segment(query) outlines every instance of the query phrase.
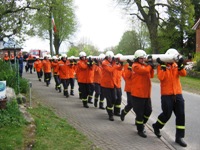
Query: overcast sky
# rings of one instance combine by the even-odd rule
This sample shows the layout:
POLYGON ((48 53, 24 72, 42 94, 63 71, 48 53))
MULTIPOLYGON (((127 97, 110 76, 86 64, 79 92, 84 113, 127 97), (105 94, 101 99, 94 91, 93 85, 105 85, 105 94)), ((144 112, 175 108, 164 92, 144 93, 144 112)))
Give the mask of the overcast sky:
MULTIPOLYGON (((130 19, 130 15, 126 17, 123 13, 113 2, 113 0, 75 0, 76 11, 75 12, 77 18, 78 24, 78 29, 73 40, 75 44, 81 41, 83 41, 93 45, 99 49, 101 51, 108 47, 116 46, 119 42, 124 32, 130 29, 130 24, 127 18, 129 17, 130 19)), ((45 41, 37 38, 31 38, 31 39, 27 41, 25 45, 24 50, 28 50, 37 48, 40 49, 49 49, 49 41, 45 41)), ((61 44, 61 52, 66 51, 66 43, 61 44)))

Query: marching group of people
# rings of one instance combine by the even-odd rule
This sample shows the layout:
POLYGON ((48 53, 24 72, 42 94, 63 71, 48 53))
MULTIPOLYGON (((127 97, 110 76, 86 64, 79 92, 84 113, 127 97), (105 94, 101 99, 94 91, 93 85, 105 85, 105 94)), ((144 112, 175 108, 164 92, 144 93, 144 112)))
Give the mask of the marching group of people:
MULTIPOLYGON (((34 62, 34 67, 37 73, 38 79, 40 82, 44 73, 44 80, 47 86, 49 86, 52 72, 56 84, 54 88, 60 92, 63 92, 64 96, 69 97, 69 95, 74 95, 74 82, 76 77, 78 83, 79 97, 82 101, 84 108, 89 108, 88 103, 93 104, 92 99, 94 94, 94 106, 97 107, 99 103, 99 109, 106 109, 110 121, 114 121, 114 116, 119 116, 123 122, 127 114, 132 108, 136 115, 135 122, 139 136, 146 138, 145 126, 152 112, 151 95, 151 80, 154 76, 155 65, 154 64, 151 55, 146 58, 147 54, 144 50, 137 50, 134 55, 136 59, 132 60, 127 60, 127 63, 120 62, 120 58, 114 58, 114 53, 111 51, 107 51, 104 59, 93 59, 87 56, 83 51, 79 53, 79 60, 73 59, 74 58, 68 59, 67 54, 61 55, 60 59, 54 55, 50 61, 49 56, 45 56, 44 60, 40 60, 38 56, 34 62), (125 107, 121 109, 122 96, 121 81, 122 77, 126 83, 124 89, 127 95, 127 103, 125 107), (106 100, 106 108, 104 108, 104 97, 106 100), (68 90, 69 84, 71 86, 70 93, 68 90)), ((155 135, 159 138, 161 137, 160 128, 161 130, 170 118, 174 111, 176 118, 176 129, 175 142, 184 147, 188 146, 183 139, 185 135, 185 120, 184 99, 182 95, 182 90, 179 76, 186 76, 186 70, 184 69, 183 58, 180 56, 178 62, 164 62, 159 58, 156 60, 158 64, 157 69, 157 76, 160 81, 161 93, 161 104, 162 112, 158 117, 157 121, 152 125, 155 135)), ((173 49, 169 49, 166 53, 172 55, 179 54, 177 50, 173 49)))

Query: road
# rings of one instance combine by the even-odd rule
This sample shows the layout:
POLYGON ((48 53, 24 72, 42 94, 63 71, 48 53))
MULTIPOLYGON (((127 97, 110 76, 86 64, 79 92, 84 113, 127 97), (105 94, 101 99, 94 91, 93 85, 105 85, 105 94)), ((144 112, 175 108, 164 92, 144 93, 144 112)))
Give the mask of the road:
MULTIPOLYGON (((175 136, 175 115, 173 114, 169 121, 167 123, 161 131, 162 136, 176 149, 179 150, 185 149, 192 150, 199 150, 200 148, 200 119, 198 118, 200 106, 200 95, 195 94, 184 91, 183 92, 183 96, 185 100, 185 112, 186 116, 185 121, 186 119, 186 127, 185 138, 184 138, 188 145, 188 147, 187 148, 183 148, 178 145, 174 144, 175 136)), ((161 112, 161 106, 160 91, 160 87, 159 83, 152 83, 152 105, 153 111, 149 120, 148 123, 150 126, 156 121, 158 116, 161 112)), ((126 94, 127 93, 123 92, 123 102, 126 103, 126 94)), ((122 87, 124 87, 124 83, 122 80, 122 87)))

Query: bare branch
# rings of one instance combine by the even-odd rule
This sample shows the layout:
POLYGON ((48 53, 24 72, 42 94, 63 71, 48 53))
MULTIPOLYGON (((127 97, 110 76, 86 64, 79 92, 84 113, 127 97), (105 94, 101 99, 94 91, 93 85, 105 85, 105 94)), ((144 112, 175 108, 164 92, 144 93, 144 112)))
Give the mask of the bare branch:
POLYGON ((144 22, 145 22, 145 20, 139 16, 139 15, 135 13, 131 13, 130 15, 134 15, 138 17, 137 18, 144 22))

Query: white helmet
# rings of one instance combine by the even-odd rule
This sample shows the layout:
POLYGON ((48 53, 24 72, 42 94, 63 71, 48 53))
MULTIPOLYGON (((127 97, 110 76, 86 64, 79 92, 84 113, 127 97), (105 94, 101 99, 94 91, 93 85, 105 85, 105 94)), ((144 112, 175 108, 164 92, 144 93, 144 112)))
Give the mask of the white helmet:
POLYGON ((57 60, 55 59, 59 59, 55 56, 53 56, 52 59, 57 60))
POLYGON ((98 58, 100 59, 104 59, 105 58, 105 54, 101 53, 98 58))
POLYGON ((111 51, 107 51, 105 55, 107 56, 105 57, 112 58, 114 57, 114 53, 111 51))
POLYGON ((147 54, 146 53, 144 50, 136 50, 134 55, 135 57, 135 59, 140 58, 145 58, 147 54))
POLYGON ((67 58, 67 54, 63 54, 62 53, 61 58, 63 57, 67 58))
POLYGON ((39 59, 39 56, 34 57, 37 59, 39 59))
POLYGON ((170 55, 179 55, 179 53, 176 49, 172 48, 171 48, 167 50, 165 54, 170 55))
POLYGON ((83 51, 79 53, 79 57, 86 57, 86 53, 83 51))

